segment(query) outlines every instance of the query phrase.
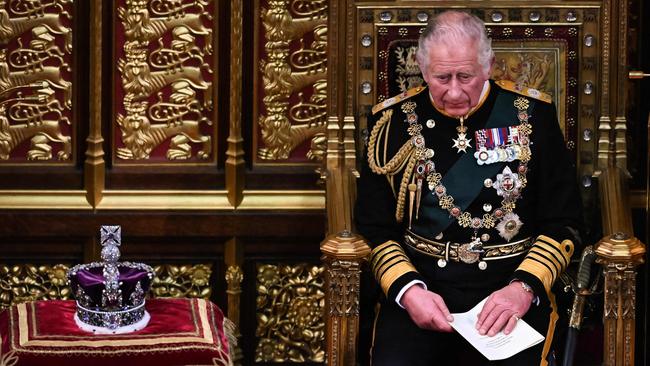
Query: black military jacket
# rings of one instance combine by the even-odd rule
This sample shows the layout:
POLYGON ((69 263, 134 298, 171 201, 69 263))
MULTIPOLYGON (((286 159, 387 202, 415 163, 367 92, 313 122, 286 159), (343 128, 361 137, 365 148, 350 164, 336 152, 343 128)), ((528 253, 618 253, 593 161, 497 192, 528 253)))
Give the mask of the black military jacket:
POLYGON ((507 261, 493 261, 485 272, 468 263, 449 267, 451 277, 482 286, 482 277, 499 277, 495 285, 516 278, 529 283, 539 295, 549 291, 552 283, 566 266, 573 251, 573 243, 578 241, 576 233, 581 227, 581 203, 575 177, 576 169, 566 148, 554 106, 535 90, 515 90, 512 85, 490 81, 490 90, 483 101, 465 120, 466 135, 471 141, 465 153, 452 146, 458 137, 459 120, 438 111, 433 105, 426 87, 410 91, 375 107, 368 124, 372 145, 362 163, 361 176, 358 182, 355 218, 357 232, 368 239, 373 250, 371 263, 375 276, 389 299, 394 298, 401 289, 412 280, 430 281, 422 269, 434 265, 435 258, 414 260, 414 256, 404 243, 404 235, 409 225, 411 232, 428 239, 443 242, 467 243, 477 236, 483 236, 485 245, 513 242, 526 237, 538 238, 530 252, 507 261), (496 188, 483 180, 497 181, 497 174, 502 174, 507 166, 524 181, 525 187, 521 188, 512 211, 522 224, 508 241, 502 237, 496 227, 475 229, 471 227, 462 227, 454 217, 439 233, 436 228, 441 217, 451 218, 451 211, 440 207, 438 196, 430 190, 426 180, 421 185, 419 207, 410 207, 410 196, 407 188, 402 210, 397 210, 400 187, 418 182, 411 176, 419 164, 411 168, 406 161, 394 167, 392 172, 372 172, 367 157, 379 167, 385 167, 397 155, 403 154, 405 144, 414 143, 412 113, 416 115, 425 147, 434 151, 431 161, 444 180, 463 156, 469 154, 473 163, 467 162, 455 171, 454 187, 446 187, 448 191, 464 192, 466 183, 479 191, 463 211, 480 218, 502 207, 504 198, 498 195, 496 188), (518 125, 519 110, 512 101, 526 99, 525 119, 533 129, 528 136, 531 156, 522 175, 520 159, 501 163, 497 171, 487 178, 475 173, 478 166, 476 131, 490 131, 489 123, 518 125), (383 117, 382 128, 374 128, 383 117), (389 119, 385 116, 386 112, 392 113, 389 119), (409 175, 403 183, 404 173, 409 175))

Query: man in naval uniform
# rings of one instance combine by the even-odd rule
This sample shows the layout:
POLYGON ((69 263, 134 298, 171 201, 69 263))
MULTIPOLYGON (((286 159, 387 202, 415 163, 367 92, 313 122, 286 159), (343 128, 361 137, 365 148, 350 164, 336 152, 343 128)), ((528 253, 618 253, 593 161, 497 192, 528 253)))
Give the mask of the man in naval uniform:
POLYGON ((448 11, 432 19, 420 38, 417 59, 427 86, 410 90, 375 106, 370 119, 367 155, 358 184, 358 197, 355 215, 358 232, 367 238, 373 248, 370 260, 372 273, 384 292, 375 321, 371 359, 373 365, 422 365, 491 364, 450 327, 451 313, 467 311, 487 297, 476 326, 480 333, 492 336, 501 331, 508 335, 522 318, 545 337, 545 341, 496 364, 509 365, 546 365, 558 313, 551 288, 568 263, 579 240, 578 232, 581 227, 581 204, 575 178, 575 170, 565 146, 555 110, 549 95, 511 83, 488 80, 494 57, 483 23, 476 17, 462 12, 448 11))

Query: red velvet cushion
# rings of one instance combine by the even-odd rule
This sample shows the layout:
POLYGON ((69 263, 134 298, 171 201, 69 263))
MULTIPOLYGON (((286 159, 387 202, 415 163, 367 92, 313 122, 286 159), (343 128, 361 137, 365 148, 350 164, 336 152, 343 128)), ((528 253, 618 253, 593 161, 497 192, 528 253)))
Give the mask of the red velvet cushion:
POLYGON ((230 365, 227 339, 224 329, 224 316, 220 309, 210 302, 200 299, 149 299, 145 306, 151 317, 148 327, 134 333, 119 335, 96 335, 80 330, 74 322, 75 301, 39 301, 16 305, 0 313, 0 364, 15 366, 28 365, 68 366, 73 365, 93 366, 116 365, 124 366, 133 365, 230 365))

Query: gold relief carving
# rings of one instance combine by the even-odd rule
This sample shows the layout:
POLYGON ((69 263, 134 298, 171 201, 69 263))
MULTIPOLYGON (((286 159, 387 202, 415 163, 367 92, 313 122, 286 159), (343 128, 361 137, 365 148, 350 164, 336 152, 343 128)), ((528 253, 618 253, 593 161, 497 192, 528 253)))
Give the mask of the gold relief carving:
POLYGON ((325 353, 324 349, 325 327, 323 316, 323 309, 325 305, 325 296, 323 290, 323 268, 313 265, 302 264, 298 265, 257 265, 257 314, 258 322, 256 335, 259 339, 256 349, 255 362, 323 362, 325 353))
POLYGON ((323 241, 320 246, 326 268, 326 278, 328 309, 326 314, 327 320, 327 359, 336 361, 330 365, 346 364, 350 365, 355 362, 357 349, 356 342, 358 333, 359 315, 360 262, 365 262, 365 258, 369 255, 370 250, 365 239, 346 230, 344 230, 336 234, 330 234, 323 241))
POLYGON ((212 48, 212 30, 204 26, 202 18, 212 21, 212 16, 203 10, 210 4, 210 0, 195 0, 189 3, 184 3, 181 1, 152 0, 149 5, 155 15, 160 15, 160 17, 150 17, 149 10, 147 6, 148 0, 126 0, 126 7, 118 7, 118 15, 124 26, 127 40, 132 41, 137 40, 145 42, 158 39, 167 32, 179 27, 184 27, 190 30, 193 34, 206 36, 206 51, 211 54, 212 48), (200 13, 191 13, 186 10, 195 8, 200 13))
POLYGON ((240 266, 229 266, 226 272, 225 278, 228 286, 228 293, 236 294, 241 293, 241 284, 243 280, 243 274, 242 270, 240 266))
POLYGON ((155 297, 185 297, 209 299, 211 295, 210 278, 212 271, 210 264, 187 265, 171 265, 167 264, 163 265, 154 266, 156 276, 153 281, 151 286, 151 290, 155 297))
POLYGON ((339 361, 338 357, 339 353, 335 348, 339 343, 339 332, 337 331, 340 327, 340 317, 332 317, 330 320, 331 324, 329 332, 332 342, 331 342, 333 346, 327 348, 334 348, 333 353, 332 351, 328 352, 328 356, 329 355, 332 361, 329 365, 339 365, 339 361))
POLYGON ((325 157, 327 148, 327 138, 325 133, 318 133, 314 135, 311 141, 311 149, 307 152, 307 156, 310 160, 319 161, 323 161, 325 157))
POLYGON ((203 126, 213 126, 212 121, 207 116, 212 110, 212 82, 205 79, 203 75, 212 75, 212 68, 208 62, 212 52, 212 30, 203 25, 203 18, 211 21, 212 17, 205 9, 212 1, 196 0, 190 2, 151 0, 127 0, 124 6, 117 7, 118 16, 122 23, 126 40, 123 47, 125 55, 116 62, 125 93, 124 104, 126 115, 118 113, 116 119, 121 132, 123 147, 117 147, 117 157, 126 160, 149 159, 152 150, 171 138, 166 154, 168 160, 190 159, 192 155, 192 144, 200 144, 200 150, 195 154, 201 161, 212 157, 212 140, 210 135, 202 132, 203 126), (150 42, 156 41, 158 47, 149 53, 150 42), (202 43, 197 42, 197 36, 202 36, 202 43), (162 36, 170 32, 169 39, 162 36))
POLYGON ((624 297, 622 313, 623 318, 627 320, 635 318, 635 309, 636 293, 635 289, 636 283, 636 272, 628 270, 624 272, 623 279, 623 295, 624 297))
POLYGON ((623 291, 624 295, 623 300, 623 310, 622 308, 624 323, 624 349, 625 365, 633 365, 633 348, 635 328, 635 312, 636 290, 636 272, 632 270, 626 270, 623 277, 623 291))
MULTIPOLYGON (((604 365, 630 365, 634 364, 636 281, 636 267, 644 262, 645 252, 645 245, 636 238, 622 232, 617 232, 603 238, 595 247, 595 251, 598 256, 597 263, 603 264, 603 272, 605 280, 604 307, 604 365)), ((616 226, 631 230, 630 212, 623 209, 615 215, 626 217, 616 226)), ((615 195, 612 187, 603 187, 605 196, 620 197, 620 193, 615 195)), ((606 170, 599 178, 604 182, 610 181, 612 177, 606 174, 610 171, 606 170)), ((616 171, 623 177, 619 167, 615 167, 616 171)), ((608 218, 611 213, 605 213, 608 218)), ((606 222, 612 221, 610 217, 606 222)))
POLYGON ((46 26, 40 25, 32 29, 32 39, 29 43, 29 47, 23 47, 22 37, 16 39, 19 47, 10 52, 8 61, 5 48, 0 51, 0 91, 6 91, 12 88, 42 82, 52 87, 64 91, 64 98, 66 107, 71 108, 71 83, 63 79, 60 70, 71 71, 70 67, 64 60, 65 55, 54 42, 55 38, 46 26))
POLYGON ((61 144, 61 149, 55 154, 59 160, 67 160, 71 158, 71 138, 60 124, 71 125, 70 120, 64 113, 71 108, 72 94, 72 83, 66 80, 64 74, 72 71, 65 59, 72 51, 72 30, 62 25, 62 18, 71 19, 70 15, 65 9, 72 1, 61 0, 48 2, 37 0, 12 0, 7 8, 7 1, 0 1, 0 52, 0 160, 8 160, 12 151, 25 140, 32 139, 25 157, 30 160, 51 160, 53 156, 51 142, 61 144), (58 36, 64 37, 64 51, 57 44, 58 36), (6 47, 15 40, 17 48, 10 50, 6 47), (57 94, 57 89, 62 95, 61 102, 57 94))
MULTIPOLYGON (((154 15, 166 17, 181 17, 185 15, 185 10, 194 6, 198 8, 201 13, 205 12, 205 7, 209 6, 209 1, 201 0, 196 1, 190 4, 185 4, 181 5, 182 0, 171 1, 167 0, 151 0, 150 3, 151 8, 154 15)), ((211 20, 213 18, 208 14, 205 15, 211 20)))
POLYGON ((194 92, 185 80, 173 82, 172 91, 169 102, 162 101, 162 96, 158 94, 158 102, 149 108, 147 101, 137 102, 127 99, 123 100, 127 115, 118 114, 117 122, 122 131, 122 138, 126 147, 117 149, 117 156, 123 159, 148 159, 152 150, 166 140, 172 136, 171 143, 166 155, 168 159, 190 159, 192 150, 188 142, 200 143, 202 147, 197 156, 202 159, 207 159, 211 153, 211 137, 201 134, 200 127, 201 122, 211 125, 212 123, 205 117, 195 120, 185 119, 185 115, 201 116, 201 110, 198 106, 198 102, 194 97, 194 92))
POLYGON ((61 299, 63 300, 71 298, 71 292, 67 284, 67 274, 68 266, 62 264, 37 266, 29 264, 21 264, 12 266, 0 265, 0 309, 8 307, 18 303, 37 300, 50 299, 61 299))
POLYGON ((238 344, 238 340, 242 337, 239 329, 240 319, 240 310, 241 284, 243 280, 243 271, 239 265, 230 265, 226 271, 225 277, 227 284, 227 289, 226 291, 228 296, 227 311, 227 317, 230 321, 231 328, 230 333, 232 336, 230 351, 230 355, 235 365, 242 365, 243 354, 241 348, 238 344))
MULTIPOLYGON (((70 125, 69 119, 63 115, 63 108, 55 96, 55 92, 43 82, 33 95, 24 96, 19 92, 17 97, 0 102, 0 159, 5 160, 9 159, 11 151, 25 140, 32 139, 27 155, 28 160, 50 160, 52 156, 52 148, 50 142, 62 143, 63 147, 57 154, 58 160, 66 160, 70 158, 72 146, 70 136, 64 135, 60 126, 61 122, 70 125), (13 103, 7 111, 7 104, 13 103), (10 121, 19 123, 10 123, 10 121)), ((39 84, 32 84, 31 87, 39 84)))
POLYGON ((615 365, 616 347, 616 321, 618 317, 617 310, 617 306, 618 292, 620 277, 615 269, 608 268, 605 270, 604 315, 604 332, 605 339, 604 343, 605 347, 604 353, 606 360, 606 364, 615 365))
POLYGON ((336 260, 332 262, 330 269, 330 286, 329 290, 330 300, 330 315, 340 316, 345 315, 358 315, 359 311, 360 262, 336 260))
MULTIPOLYGON (((169 73, 180 72, 185 68, 183 66, 186 62, 194 59, 202 65, 200 67, 211 73, 210 66, 203 61, 210 53, 199 48, 196 44, 196 38, 186 26, 178 26, 172 30, 172 39, 170 47, 165 47, 163 40, 158 38, 158 43, 159 47, 149 55, 149 62, 152 66, 169 73)), ((199 77, 199 82, 203 81, 199 77)))
MULTIPOLYGON (((127 98, 138 99, 147 98, 154 92, 173 82, 183 80, 189 85, 196 89, 208 91, 211 87, 211 83, 204 80, 202 74, 205 63, 200 67, 185 66, 183 61, 199 58, 203 60, 202 54, 190 54, 186 51, 159 49, 153 52, 151 61, 155 62, 151 66, 163 68, 161 71, 151 71, 147 58, 147 44, 139 41, 126 42, 124 48, 126 55, 126 60, 122 59, 118 60, 118 69, 122 74, 122 81, 124 89, 127 93, 127 98), (168 57, 172 52, 177 58, 168 57), (159 55, 163 52, 169 55, 159 55), (182 63, 179 57, 183 57, 182 63)), ((193 47, 188 40, 184 39, 180 41, 186 43, 185 47, 193 47)), ((208 66, 205 71, 211 72, 208 66)))
POLYGON ((64 36, 65 40, 65 49, 69 54, 72 50, 72 30, 62 25, 60 16, 71 18, 70 14, 65 9, 65 5, 72 4, 72 0, 54 0, 50 2, 46 2, 42 0, 11 0, 9 9, 15 14, 20 16, 12 18, 6 8, 7 1, 0 1, 0 45, 6 45, 15 37, 30 29, 40 26, 45 28, 51 33, 64 36), (54 10, 56 13, 46 13, 45 10, 54 10))
MULTIPOLYGON (((266 59, 259 61, 264 85, 264 95, 263 102, 266 114, 258 116, 264 147, 259 148, 258 157, 265 160, 276 160, 287 159, 292 151, 303 142, 325 132, 327 89, 326 91, 327 31, 326 21, 327 1, 281 0, 269 0, 267 8, 262 8, 261 15, 264 28, 266 59), (302 47, 292 52, 290 48, 290 43, 298 39, 302 47), (298 92, 298 103, 290 107, 290 98, 294 92, 298 92), (304 98, 304 89, 311 85, 311 96, 307 102, 304 98), (308 46, 303 38, 309 31, 314 38, 308 46), (290 10, 298 17, 294 18, 290 10)), ((321 159, 323 152, 313 151, 308 157, 315 160, 321 159)), ((312 148, 323 146, 317 143, 312 143, 312 148)))
POLYGON ((614 267, 606 270, 605 277, 606 277, 605 284, 606 282, 605 296, 605 304, 604 315, 605 319, 618 319, 617 304, 616 298, 617 298, 620 285, 620 276, 614 267))

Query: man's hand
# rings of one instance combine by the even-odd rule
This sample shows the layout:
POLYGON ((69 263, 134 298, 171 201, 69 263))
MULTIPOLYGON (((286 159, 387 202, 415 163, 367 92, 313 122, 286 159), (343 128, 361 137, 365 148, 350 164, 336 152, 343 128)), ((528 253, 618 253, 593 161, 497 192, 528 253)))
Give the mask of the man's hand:
POLYGON ((435 293, 429 291, 417 285, 413 285, 403 295, 401 299, 401 303, 407 311, 414 322, 419 328, 443 332, 452 332, 452 327, 447 323, 454 320, 446 306, 442 297, 435 293))
POLYGON ((518 319, 524 316, 530 307, 534 296, 534 294, 523 289, 519 281, 513 281, 511 284, 491 294, 479 314, 476 327, 481 335, 495 336, 499 331, 503 330, 505 334, 509 334, 515 327, 518 319))

